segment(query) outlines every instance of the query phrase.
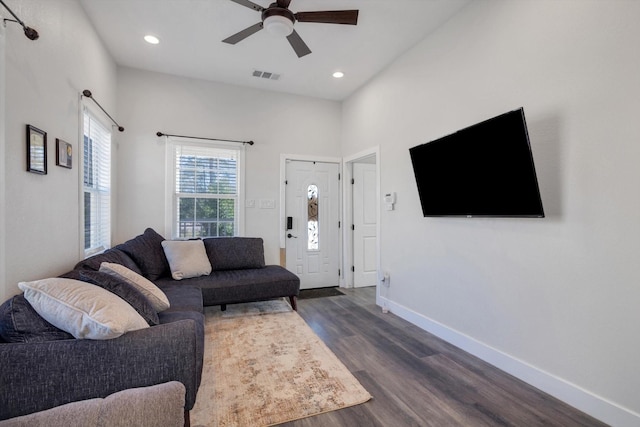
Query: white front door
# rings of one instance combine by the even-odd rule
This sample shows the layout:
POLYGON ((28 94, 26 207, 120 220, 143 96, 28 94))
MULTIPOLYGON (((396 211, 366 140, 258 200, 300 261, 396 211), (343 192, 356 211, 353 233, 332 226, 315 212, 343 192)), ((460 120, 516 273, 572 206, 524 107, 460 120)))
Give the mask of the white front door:
POLYGON ((340 251, 339 240, 339 164, 333 163, 287 160, 286 172, 285 213, 287 217, 286 223, 292 227, 286 230, 286 268, 300 277, 302 289, 337 286, 339 282, 339 255, 340 251))
POLYGON ((365 163, 353 163, 353 224, 354 228, 353 237, 354 287, 375 286, 377 274, 376 259, 376 215, 377 211, 376 200, 376 165, 365 163))

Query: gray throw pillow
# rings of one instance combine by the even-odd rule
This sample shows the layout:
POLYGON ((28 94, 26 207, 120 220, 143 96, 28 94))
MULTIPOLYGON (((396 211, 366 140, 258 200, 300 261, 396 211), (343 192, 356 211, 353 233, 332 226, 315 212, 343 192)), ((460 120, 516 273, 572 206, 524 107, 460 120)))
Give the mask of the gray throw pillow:
POLYGON ((161 243, 170 266, 173 279, 178 280, 209 275, 212 269, 202 240, 182 240, 172 241, 166 240, 161 243))
POLYGON ((4 341, 12 343, 27 343, 71 339, 75 339, 72 335, 54 326, 41 317, 24 297, 24 294, 19 294, 4 302, 0 307, 0 335, 4 341))
POLYGON ((154 309, 158 312, 164 311, 170 307, 170 303, 164 292, 148 279, 119 264, 105 262, 100 266, 100 271, 112 275, 125 281, 142 293, 149 301, 154 309))
POLYGON ((102 272, 88 270, 79 272, 81 280, 101 287, 113 293, 129 303, 145 320, 150 326, 159 325, 159 320, 158 315, 151 303, 141 292, 124 280, 115 276, 102 272))
POLYGON ((124 300, 108 291, 90 283, 64 278, 48 278, 29 282, 19 282, 18 286, 24 293, 24 297, 38 313, 42 317, 54 326, 71 334, 76 338, 102 340, 116 338, 128 332, 150 327, 140 314, 124 300))

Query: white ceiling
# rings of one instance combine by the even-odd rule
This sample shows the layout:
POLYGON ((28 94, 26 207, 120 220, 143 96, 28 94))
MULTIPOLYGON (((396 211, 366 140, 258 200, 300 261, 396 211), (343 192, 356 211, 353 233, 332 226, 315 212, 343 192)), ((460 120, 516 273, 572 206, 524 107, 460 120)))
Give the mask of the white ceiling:
MULTIPOLYGON (((187 77, 334 100, 343 100, 392 62, 401 54, 421 40, 466 5, 471 0, 293 0, 290 5, 292 12, 306 11, 359 9, 358 26, 296 22, 295 29, 313 52, 299 59, 285 38, 279 39, 263 30, 234 45, 220 42, 225 38, 260 21, 260 13, 228 0, 80 0, 87 14, 118 65, 187 77), (278 81, 251 76, 254 70, 273 72, 282 75, 278 81), (145 34, 153 34, 161 40, 159 45, 150 45, 142 40, 145 34), (331 74, 338 69, 346 74, 342 79, 334 79, 331 74)), ((260 5, 267 8, 271 0, 253 0, 260 5)))

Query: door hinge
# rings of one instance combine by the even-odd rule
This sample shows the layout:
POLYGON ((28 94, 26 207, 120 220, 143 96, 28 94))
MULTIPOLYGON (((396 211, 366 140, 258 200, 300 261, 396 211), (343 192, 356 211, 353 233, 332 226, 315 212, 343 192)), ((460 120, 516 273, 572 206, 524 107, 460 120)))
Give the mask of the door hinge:
POLYGON ((339 221, 338 224, 338 228, 341 228, 341 221, 339 221))
POLYGON ((351 182, 352 186, 355 182, 355 181, 352 177, 351 182))
POLYGON ((351 268, 352 273, 353 272, 355 272, 355 268, 353 265, 351 268))
POLYGON ((341 180, 341 175, 339 172, 338 176, 338 180, 341 180))
POLYGON ((338 272, 339 278, 341 275, 341 269, 339 269, 338 272))
POLYGON ((353 223, 351 226, 351 230, 355 230, 355 226, 353 223))
POLYGON ((288 180, 285 180, 285 185, 288 185, 288 180))

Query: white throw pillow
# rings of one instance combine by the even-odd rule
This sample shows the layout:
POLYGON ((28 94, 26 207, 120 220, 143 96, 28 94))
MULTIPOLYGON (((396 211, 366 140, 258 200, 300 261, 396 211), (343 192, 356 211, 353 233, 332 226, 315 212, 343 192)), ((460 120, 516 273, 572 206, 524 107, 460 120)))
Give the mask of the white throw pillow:
POLYGON ((192 240, 172 241, 166 240, 161 243, 166 257, 169 263, 172 276, 176 281, 185 278, 197 277, 211 274, 212 268, 206 253, 206 249, 202 240, 192 240))
POLYGON ((125 301, 111 292, 97 286, 77 280, 61 278, 51 278, 29 282, 20 282, 18 286, 23 291, 26 299, 40 316, 56 327, 71 334, 76 338, 101 340, 116 338, 127 332, 150 327, 148 323, 125 301))
POLYGON ((149 301, 154 309, 158 312, 164 311, 169 308, 170 304, 166 296, 163 291, 159 289, 156 285, 144 277, 133 271, 119 264, 102 262, 99 271, 121 278, 139 290, 149 301))

